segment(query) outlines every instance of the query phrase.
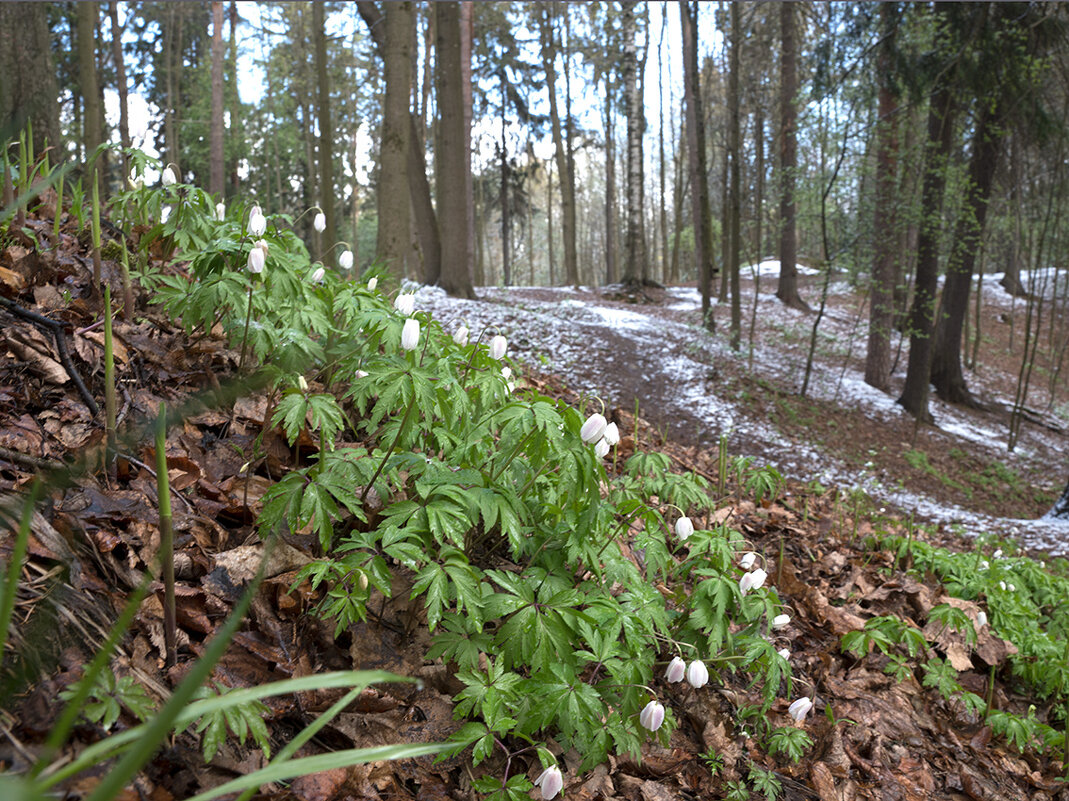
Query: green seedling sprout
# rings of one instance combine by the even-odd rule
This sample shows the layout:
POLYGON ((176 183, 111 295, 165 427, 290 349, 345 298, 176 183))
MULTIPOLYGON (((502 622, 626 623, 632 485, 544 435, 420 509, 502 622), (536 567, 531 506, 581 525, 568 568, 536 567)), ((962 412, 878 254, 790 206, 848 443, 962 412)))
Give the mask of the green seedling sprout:
POLYGON ((57 194, 57 198, 53 224, 53 236, 57 249, 60 242, 60 225, 63 212, 64 188, 65 183, 61 175, 59 179, 57 194))
POLYGON ((24 503, 23 510, 3 585, 0 589, 0 663, 2 663, 12 616, 14 611, 19 574, 22 568, 22 563, 26 555, 34 510, 43 490, 43 482, 38 478, 33 481, 28 495, 24 503))
POLYGON ((92 182, 92 235, 93 249, 92 254, 93 262, 94 292, 98 292, 102 280, 101 249, 99 182, 94 175, 92 182))
POLYGON ((165 449, 167 424, 166 408, 165 403, 161 401, 156 425, 155 440, 160 531, 160 549, 161 571, 165 594, 164 603, 164 633, 166 660, 167 666, 174 666, 176 662, 176 625, 172 514, 166 453, 165 449))
POLYGON ((123 306, 121 312, 123 320, 130 321, 133 317, 134 305, 133 301, 132 284, 130 278, 129 259, 125 234, 121 238, 122 244, 121 259, 123 294, 123 306))

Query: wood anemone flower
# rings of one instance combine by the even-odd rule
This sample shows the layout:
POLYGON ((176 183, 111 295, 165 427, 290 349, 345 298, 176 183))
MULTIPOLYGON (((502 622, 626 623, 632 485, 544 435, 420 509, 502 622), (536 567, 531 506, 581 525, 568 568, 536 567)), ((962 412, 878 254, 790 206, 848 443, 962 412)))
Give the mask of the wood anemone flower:
POLYGON ((655 700, 651 700, 640 713, 640 724, 649 731, 656 731, 663 723, 665 716, 665 710, 663 705, 655 700))
POLYGON ((405 322, 402 330, 401 345, 404 350, 409 351, 416 349, 419 340, 420 330, 420 323, 414 318, 408 318, 405 322))
POLYGON ((534 785, 540 787, 540 794, 542 801, 548 801, 556 796, 561 790, 563 786, 563 779, 562 774, 558 766, 554 765, 545 769, 541 775, 535 780, 534 785))

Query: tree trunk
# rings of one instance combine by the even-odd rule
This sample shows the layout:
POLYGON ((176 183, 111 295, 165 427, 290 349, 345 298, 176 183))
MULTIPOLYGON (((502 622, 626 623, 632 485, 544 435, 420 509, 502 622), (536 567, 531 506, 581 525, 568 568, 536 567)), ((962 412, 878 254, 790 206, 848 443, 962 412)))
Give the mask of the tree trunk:
POLYGON ((501 117, 501 137, 499 145, 500 171, 499 201, 501 216, 502 279, 505 286, 511 286, 511 257, 510 234, 511 223, 509 197, 509 177, 510 171, 507 157, 505 89, 506 78, 503 68, 500 75, 502 96, 501 117))
POLYGON ((111 25, 112 55, 116 76, 116 82, 119 99, 119 122, 120 140, 123 151, 121 157, 123 182, 129 173, 127 150, 131 147, 131 142, 129 130, 128 95, 127 79, 121 41, 121 31, 118 21, 118 0, 113 0, 109 5, 109 17, 111 25))
MULTIPOLYGON (((84 128, 83 139, 87 162, 93 159, 95 150, 102 142, 101 116, 100 99, 95 58, 95 31, 97 16, 97 3, 88 1, 77 3, 77 49, 80 87, 83 100, 83 122, 84 128)), ((101 184, 103 178, 94 166, 94 173, 101 184)))
POLYGON ((667 6, 662 6, 662 18, 661 31, 658 46, 658 82, 659 124, 658 133, 659 155, 659 225, 661 233, 661 281, 667 285, 670 281, 668 241, 668 229, 666 199, 667 181, 665 146, 664 86, 663 79, 664 65, 663 48, 668 20, 668 13, 667 6))
POLYGON ((467 148, 466 114, 464 104, 460 3, 455 1, 434 3, 436 37, 435 86, 438 115, 435 169, 442 248, 440 284, 450 295, 467 298, 474 298, 470 270, 472 252, 469 231, 467 185, 465 178, 470 172, 470 154, 467 148))
POLYGON ((223 14, 223 0, 212 0, 211 6, 213 26, 211 56, 211 101, 209 175, 209 193, 221 200, 224 195, 225 166, 224 149, 224 134, 223 55, 224 49, 222 36, 223 14))
POLYGON ((633 288, 640 284, 645 268, 645 249, 642 201, 642 175, 644 106, 640 95, 638 77, 637 28, 635 16, 635 2, 622 2, 622 26, 624 46, 623 67, 623 83, 625 95, 627 122, 627 223, 623 282, 633 288))
POLYGON ((0 132, 7 136, 16 135, 28 122, 32 122, 35 154, 42 152, 46 145, 58 146, 60 142, 58 96, 48 23, 48 5, 36 2, 0 3, 0 77, 0 132))
POLYGON ((809 307, 801 298, 798 291, 797 268, 797 234, 796 229, 795 174, 797 167, 797 148, 796 135, 797 119, 796 96, 798 92, 797 63, 797 47, 795 26, 796 14, 796 2, 780 3, 781 44, 780 131, 780 244, 779 253, 780 267, 779 280, 776 296, 787 306, 808 311, 809 307))
POLYGON ((315 57, 318 95, 317 112, 319 127, 319 141, 320 205, 325 216, 326 227, 323 233, 322 259, 327 266, 333 267, 336 262, 333 246, 337 236, 335 221, 335 192, 333 162, 333 131, 330 106, 330 89, 327 68, 327 44, 323 3, 313 3, 313 18, 315 57))
POLYGON ((1067 483, 1060 498, 1055 503, 1051 509, 1044 515, 1045 518, 1069 521, 1069 483, 1067 483))
POLYGON ((405 276, 406 258, 410 249, 410 195, 406 168, 413 122, 409 106, 411 79, 411 42, 415 19, 412 2, 406 1, 386 3, 383 46, 385 89, 380 154, 380 178, 377 199, 378 220, 377 255, 399 282, 405 276))
POLYGON ((879 119, 876 132, 876 161, 874 225, 874 255, 870 296, 870 316, 864 381, 884 393, 890 389, 891 358, 890 337, 894 325, 895 305, 894 295, 897 278, 896 230, 894 197, 896 186, 897 138, 896 134, 898 105, 892 77, 895 15, 894 6, 888 3, 880 7, 883 36, 877 61, 879 83, 879 119))
POLYGON ((476 297, 471 279, 472 263, 474 259, 475 235, 474 179, 471 167, 471 135, 473 115, 472 59, 474 35, 473 0, 461 0, 459 13, 462 104, 463 114, 463 156, 466 167, 463 175, 466 212, 468 260, 464 268, 467 274, 471 297, 476 297))
POLYGON ((729 265, 731 290, 731 311, 730 344, 733 350, 738 350, 741 345, 740 256, 741 252, 741 194, 740 179, 742 151, 740 113, 740 92, 739 88, 742 33, 739 2, 731 3, 731 37, 729 89, 730 137, 729 148, 731 152, 730 191, 731 200, 729 265))
POLYGON ((938 276, 939 223, 946 180, 946 170, 951 148, 954 118, 951 89, 944 86, 933 92, 930 102, 928 121, 928 145, 925 156, 920 217, 922 221, 917 243, 917 259, 913 299, 909 316, 910 345, 906 380, 898 402, 912 415, 922 421, 929 421, 928 393, 932 347, 932 337, 938 276))
POLYGON ((610 284, 616 282, 618 273, 616 241, 617 235, 615 222, 616 218, 616 179, 615 118, 613 104, 613 84, 608 72, 604 75, 605 89, 604 114, 605 118, 605 171, 605 255, 606 283, 610 284))
POLYGON ((955 229, 954 239, 948 263, 942 303, 943 314, 937 322, 931 370, 931 381, 940 397, 949 402, 971 405, 978 404, 967 388, 962 370, 961 355, 963 322, 968 310, 968 297, 986 217, 988 203, 1000 153, 1001 140, 1003 135, 1001 121, 991 103, 982 102, 975 128, 969 165, 969 178, 964 200, 955 229))
POLYGON ((558 170, 562 210, 562 233, 564 249, 565 281, 573 286, 579 286, 577 258, 575 193, 568 164, 568 156, 563 135, 556 94, 556 65, 557 50, 553 27, 553 6, 544 3, 540 17, 541 49, 549 99, 552 134, 558 170))
POLYGON ((553 185, 552 162, 547 162, 546 168, 547 178, 546 210, 547 218, 547 241, 549 286, 555 286, 555 263, 554 248, 553 225, 553 196, 552 189, 553 185))
POLYGON ((229 133, 226 140, 230 147, 224 146, 224 152, 230 151, 229 194, 233 198, 239 195, 241 188, 238 170, 244 139, 240 98, 237 88, 237 39, 236 32, 239 22, 239 18, 236 0, 231 0, 228 11, 229 23, 229 41, 227 57, 227 100, 229 105, 230 117, 227 129, 229 133))

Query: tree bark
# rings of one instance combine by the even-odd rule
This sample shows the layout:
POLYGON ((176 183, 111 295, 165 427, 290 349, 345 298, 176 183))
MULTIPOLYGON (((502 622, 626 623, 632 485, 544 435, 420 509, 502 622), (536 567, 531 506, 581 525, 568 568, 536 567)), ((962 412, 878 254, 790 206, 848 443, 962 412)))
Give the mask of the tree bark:
POLYGON ((742 151, 740 113, 740 93, 739 89, 742 29, 739 3, 731 3, 731 36, 729 94, 730 125, 729 130, 729 148, 731 152, 730 189, 731 202, 729 263, 726 268, 730 271, 731 305, 730 345, 735 351, 741 347, 740 255, 741 251, 741 194, 740 179, 742 151))
MULTIPOLYGON (((80 87, 83 100, 83 139, 87 162, 93 159, 94 151, 102 143, 101 114, 100 99, 95 58, 95 32, 98 9, 97 3, 88 1, 77 4, 77 49, 80 87)), ((102 184, 102 177, 94 166, 94 173, 102 184)))
POLYGON ((558 171, 562 210, 561 221, 564 250, 565 282, 577 287, 579 282, 578 273, 575 196, 571 173, 568 167, 568 156, 564 140, 556 93, 556 64, 557 50, 553 27, 553 11, 557 4, 543 3, 540 17, 541 51, 549 99, 552 134, 558 171))
POLYGON ((509 194, 509 187, 510 169, 507 156, 505 89, 507 78, 502 67, 500 77, 502 98, 501 113, 501 136, 498 149, 500 168, 499 201, 501 217, 502 277, 504 285, 508 286, 512 284, 511 265, 511 247, 510 240, 511 224, 509 194))
MULTIPOLYGON (((711 331, 715 323, 711 314, 711 285, 713 273, 713 250, 704 121, 697 53, 697 24, 698 4, 690 0, 684 0, 680 5, 684 63, 684 91, 686 107, 686 134, 694 243, 703 321, 711 331)), ((678 278, 678 253, 673 256, 673 274, 678 278)), ((681 185, 676 196, 682 199, 681 185)))
POLYGON ((439 284, 452 296, 474 298, 470 268, 472 253, 468 219, 469 199, 465 196, 468 185, 465 179, 470 172, 470 154, 467 148, 466 120, 470 118, 465 112, 463 56, 461 42, 461 3, 454 1, 434 3, 436 38, 435 80, 438 116, 435 170, 442 248, 442 267, 439 284))
POLYGON ((29 121, 33 124, 34 153, 41 153, 46 145, 59 146, 59 112, 58 97, 47 16, 47 4, 34 2, 0 3, 0 77, 0 132, 6 136, 16 135, 29 121))
POLYGON ((1046 519, 1069 520, 1069 483, 1067 483, 1062 495, 1049 511, 1044 516, 1046 519))
POLYGON ((885 393, 890 387, 891 359, 890 339, 895 317, 895 288, 897 281, 896 227, 894 201, 898 145, 896 132, 898 105, 892 78, 892 61, 894 42, 894 6, 889 3, 881 6, 882 40, 877 61, 879 84, 879 118, 876 133, 876 160, 874 226, 874 256, 870 295, 870 316, 864 381, 885 393))
POLYGON ((385 10, 383 58, 384 62, 385 92, 380 152, 380 178, 377 199, 378 221, 376 254, 399 282, 405 275, 406 258, 410 249, 410 196, 406 166, 410 143, 409 138, 414 126, 409 104, 411 80, 411 42, 415 19, 412 2, 406 1, 386 3, 385 10))
POLYGON ((109 4, 109 17, 111 25, 112 55, 116 76, 116 82, 119 99, 119 122, 120 140, 123 151, 121 155, 123 181, 129 173, 127 150, 131 147, 131 142, 129 130, 128 93, 127 79, 121 41, 122 31, 119 26, 118 17, 118 0, 113 0, 109 4))
POLYGON ((623 67, 623 83, 626 103, 627 129, 627 210, 626 249, 623 282, 633 288, 640 284, 644 273, 646 260, 642 198, 642 175, 644 106, 639 90, 638 74, 637 29, 635 14, 636 2, 622 2, 622 25, 624 46, 623 67))
POLYGON ((606 283, 610 284, 616 282, 618 272, 616 238, 616 196, 617 192, 616 181, 615 115, 613 105, 613 82, 607 70, 603 77, 605 84, 604 116, 605 120, 605 221, 605 255, 606 283))
POLYGON ((227 57, 228 67, 226 94, 230 112, 229 124, 227 128, 228 133, 223 153, 230 152, 229 195, 235 198, 241 190, 238 168, 244 145, 244 132, 239 94, 237 88, 237 39, 236 32, 239 20, 236 0, 231 0, 228 11, 229 25, 229 41, 227 57))
POLYGON ((337 232, 335 221, 335 189, 333 163, 333 148, 334 142, 330 103, 330 88, 327 67, 327 43, 323 3, 313 3, 313 18, 315 57, 318 95, 317 112, 319 127, 319 139, 320 205, 325 216, 326 227, 322 237, 323 244, 322 259, 326 265, 333 267, 336 262, 333 246, 336 240, 337 232))
POLYGON ((779 253, 780 267, 779 280, 776 296, 787 306, 808 311, 809 307, 801 298, 798 291, 796 213, 795 191, 797 162, 797 144, 796 140, 797 112, 795 102, 798 91, 797 64, 797 47, 795 26, 796 14, 796 3, 792 1, 780 3, 781 45, 780 130, 780 242, 779 253))
POLYGON ((475 241, 475 223, 474 178, 471 166, 471 134, 473 119, 472 59, 474 35, 473 0, 461 0, 459 13, 462 103, 463 109, 463 150, 466 167, 463 174, 469 260, 465 266, 472 297, 476 297, 471 277, 473 268, 475 241))
POLYGON ((223 0, 212 0, 211 6, 213 26, 211 56, 211 114, 210 127, 209 182, 208 192, 218 199, 222 199, 224 192, 225 160, 224 155, 224 134, 223 57, 223 40, 222 36, 223 14, 223 0))
POLYGON ((948 264, 942 304, 943 313, 936 325, 931 372, 931 381, 940 397, 949 402, 971 405, 979 404, 968 390, 963 374, 961 356, 963 323, 967 313, 970 288, 986 218, 987 209, 1001 148, 1002 126, 994 103, 982 102, 974 131, 969 166, 969 178, 963 205, 958 218, 948 264))
POLYGON ((932 340, 938 273, 939 222, 946 179, 946 170, 953 140, 954 114, 951 89, 944 85, 932 93, 928 117, 928 143, 925 156, 920 218, 922 222, 917 241, 917 259, 913 300, 909 315, 910 346, 905 384, 898 402, 914 417, 926 422, 931 420, 928 408, 928 391, 931 366, 932 340))

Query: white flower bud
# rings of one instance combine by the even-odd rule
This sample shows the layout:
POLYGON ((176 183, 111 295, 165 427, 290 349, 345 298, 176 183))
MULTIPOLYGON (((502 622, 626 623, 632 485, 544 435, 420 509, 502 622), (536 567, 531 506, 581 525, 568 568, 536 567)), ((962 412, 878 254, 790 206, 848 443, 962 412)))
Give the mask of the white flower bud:
POLYGON ((677 683, 683 680, 686 670, 686 665, 682 657, 676 656, 669 664, 665 674, 666 680, 670 683, 677 683))
POLYGON ((559 766, 553 765, 543 771, 543 773, 534 781, 534 786, 540 786, 540 796, 543 801, 548 801, 556 796, 561 790, 563 786, 563 779, 559 766))
POLYGON ((164 170, 161 178, 163 186, 167 187, 175 185, 177 181, 176 173, 171 166, 167 166, 164 170))
POLYGON ((344 270, 349 270, 352 268, 354 259, 353 254, 351 250, 346 249, 339 255, 339 267, 344 270))
POLYGON ((757 556, 755 552, 748 552, 739 560, 739 566, 744 570, 750 570, 756 562, 757 556))
POLYGON ((413 313, 415 305, 415 296, 412 294, 400 294, 395 298, 394 305, 395 309, 403 316, 408 316, 413 313))
POLYGON ((219 202, 215 208, 215 214, 217 221, 225 221, 225 205, 223 202, 219 202))
POLYGON ((747 573, 741 577, 739 584, 742 595, 744 595, 751 589, 760 589, 764 584, 767 578, 767 572, 760 568, 747 573))
POLYGON ((402 330, 401 345, 404 350, 409 351, 414 350, 418 345, 420 330, 420 323, 414 318, 408 318, 405 322, 402 330))
POLYGON ((318 212, 314 218, 313 225, 316 231, 322 233, 326 228, 326 220, 324 212, 318 212))
POLYGON ((797 722, 801 722, 806 716, 813 706, 813 701, 808 697, 802 697, 791 704, 788 709, 789 715, 797 722))
POLYGON ((248 226, 248 231, 251 236, 256 237, 262 236, 266 232, 267 222, 265 217, 262 213, 261 208, 257 205, 252 208, 250 215, 248 226))
POLYGON ((708 683, 709 679, 709 673, 707 668, 702 661, 696 660, 691 662, 687 669, 687 681, 694 689, 699 689, 708 683))
POLYGON ((781 649, 776 653, 780 656, 785 660, 790 660, 791 653, 789 649, 785 647, 781 649))
POLYGON ((320 265, 313 273, 311 277, 312 282, 316 283, 320 283, 324 279, 325 273, 325 268, 320 265))
POLYGON ((161 224, 166 224, 171 216, 172 211, 172 207, 168 206, 162 206, 160 214, 160 220, 161 224))
POLYGON ((662 704, 653 699, 644 708, 640 714, 640 724, 650 731, 656 731, 663 723, 665 716, 665 710, 662 704))
POLYGON ((263 249, 259 247, 253 247, 250 251, 248 256, 247 265, 249 271, 255 275, 263 272, 265 265, 265 254, 263 249))
POLYGON ((610 422, 606 427, 603 436, 610 446, 614 446, 618 444, 620 440, 620 436, 618 427, 616 423, 610 422))
POLYGON ((499 360, 503 358, 507 350, 507 341, 505 337, 501 335, 497 335, 492 338, 490 345, 490 356, 495 360, 499 360))
POLYGON ((512 373, 511 368, 507 366, 503 366, 501 370, 501 374, 503 378, 507 379, 511 377, 512 373))
POLYGON ((604 458, 608 453, 611 447, 603 437, 595 446, 595 456, 600 459, 604 458))
POLYGON ((469 329, 463 323, 455 332, 453 336, 453 340, 457 345, 462 347, 468 345, 469 335, 469 329))
POLYGON ((298 383, 299 389, 303 392, 307 392, 309 388, 307 381, 303 375, 298 375, 298 383))
POLYGON ((142 188, 144 184, 143 180, 137 176, 136 168, 130 172, 128 179, 128 183, 131 189, 138 190, 142 188))
POLYGON ((1001 558, 1003 555, 1003 553, 1002 549, 996 549, 992 555, 992 558, 997 559, 1001 558))
POLYGON ((694 527, 692 521, 686 516, 682 516, 675 522, 675 532, 680 541, 684 541, 690 537, 694 532, 694 527))
POLYGON ((773 630, 779 630, 784 628, 790 624, 791 618, 788 614, 780 614, 773 618, 771 625, 773 630))
POLYGON ((977 613, 977 629, 982 628, 987 625, 988 619, 985 611, 982 610, 977 613))
POLYGON ((607 422, 604 416, 599 413, 595 413, 586 420, 581 428, 580 435, 583 442, 587 444, 593 443, 601 439, 607 426, 607 422))
POLYGON ((369 291, 375 291, 378 281, 378 276, 374 276, 368 280, 367 287, 369 291))
POLYGON ((359 379, 367 377, 369 373, 363 370, 359 369, 354 372, 354 378, 359 379))

